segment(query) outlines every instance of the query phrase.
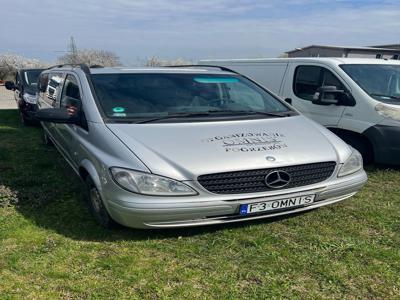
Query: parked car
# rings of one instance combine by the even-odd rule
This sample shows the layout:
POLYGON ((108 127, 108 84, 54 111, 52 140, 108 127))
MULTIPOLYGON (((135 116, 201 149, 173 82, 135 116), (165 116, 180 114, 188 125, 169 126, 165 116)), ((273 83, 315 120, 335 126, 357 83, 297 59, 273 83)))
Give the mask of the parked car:
POLYGON ((252 220, 301 212, 337 202, 353 196, 366 182, 367 176, 363 169, 361 154, 324 127, 306 118, 265 89, 240 75, 215 68, 184 67, 178 68, 94 68, 66 65, 44 71, 40 78, 37 118, 41 121, 47 141, 51 141, 86 184, 88 199, 92 213, 101 225, 109 228, 116 222, 130 227, 157 228, 204 225, 252 220), (47 94, 47 85, 55 77, 62 78, 56 88, 55 99, 47 94))
POLYGON ((15 83, 11 81, 5 81, 5 87, 9 90, 13 90, 15 99, 17 103, 21 119, 24 125, 29 125, 38 124, 38 121, 34 118, 34 114, 36 110, 37 96, 37 80, 39 75, 44 69, 19 69, 15 76, 15 83))
POLYGON ((290 58, 288 59, 246 59, 224 60, 202 60, 198 64, 210 64, 227 67, 248 76, 270 89, 277 95, 285 99, 305 115, 325 126, 362 153, 365 163, 375 162, 381 164, 400 165, 400 62, 395 60, 347 58, 290 58))

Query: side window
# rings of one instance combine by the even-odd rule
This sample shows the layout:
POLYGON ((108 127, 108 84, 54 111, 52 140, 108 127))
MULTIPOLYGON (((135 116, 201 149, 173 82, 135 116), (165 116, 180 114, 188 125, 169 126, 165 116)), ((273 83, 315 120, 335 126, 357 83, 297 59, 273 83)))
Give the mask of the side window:
POLYGON ((57 97, 60 91, 60 87, 62 80, 62 73, 50 73, 48 77, 48 83, 47 83, 45 95, 44 100, 50 104, 51 105, 53 105, 57 99, 57 97))
POLYGON ((42 73, 39 78, 38 82, 39 84, 38 88, 41 99, 42 98, 44 97, 44 93, 45 93, 47 89, 48 79, 48 73, 42 73))
POLYGON ((65 81, 61 97, 60 107, 67 107, 73 105, 79 104, 81 100, 80 92, 78 83, 76 79, 73 75, 68 74, 65 80, 65 81))
POLYGON ((300 98, 305 100, 312 101, 315 93, 321 86, 335 86, 339 89, 344 89, 344 86, 332 72, 322 67, 316 66, 298 66, 295 71, 293 89, 296 96, 300 98))
POLYGON ((65 79, 60 102, 60 107, 67 108, 69 115, 79 114, 80 121, 77 125, 88 131, 88 125, 84 111, 80 108, 82 107, 81 102, 81 94, 78 82, 75 76, 68 74, 65 79))

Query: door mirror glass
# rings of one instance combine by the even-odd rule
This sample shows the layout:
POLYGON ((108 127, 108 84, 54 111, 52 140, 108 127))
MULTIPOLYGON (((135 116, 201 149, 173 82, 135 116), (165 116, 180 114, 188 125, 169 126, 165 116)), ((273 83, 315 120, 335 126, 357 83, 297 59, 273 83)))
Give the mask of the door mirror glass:
POLYGON ((5 84, 5 88, 8 90, 13 90, 13 92, 16 88, 15 84, 13 83, 15 82, 10 81, 6 81, 5 84))

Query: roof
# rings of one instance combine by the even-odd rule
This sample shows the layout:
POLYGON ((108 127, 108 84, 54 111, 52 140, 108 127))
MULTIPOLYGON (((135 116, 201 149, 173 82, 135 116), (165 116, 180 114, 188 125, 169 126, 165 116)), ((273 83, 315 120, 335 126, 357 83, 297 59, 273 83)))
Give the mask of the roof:
MULTIPOLYGON (((95 67, 89 68, 91 74, 119 74, 124 73, 128 74, 137 73, 143 74, 144 73, 152 73, 161 74, 159 73, 174 74, 180 73, 185 74, 196 74, 200 73, 209 74, 226 74, 232 75, 232 72, 220 70, 218 67, 212 68, 203 68, 194 66, 192 67, 95 67)), ((71 70, 75 68, 85 68, 81 65, 58 65, 46 70, 48 71, 61 70, 59 71, 67 70, 71 70)))
POLYGON ((219 74, 232 74, 231 72, 223 71, 219 69, 209 69, 197 67, 181 67, 183 68, 177 67, 124 67, 110 68, 90 68, 91 74, 105 74, 128 73, 172 73, 176 74, 177 73, 196 73, 219 74))
POLYGON ((291 61, 302 62, 306 63, 315 62, 323 62, 327 64, 393 64, 400 65, 400 60, 391 60, 371 58, 352 58, 330 57, 299 57, 297 58, 267 58, 245 59, 223 59, 207 60, 203 60, 199 61, 199 64, 205 63, 210 64, 225 65, 229 66, 229 63, 261 63, 265 62, 272 63, 287 63, 291 61))
POLYGON ((378 48, 388 48, 397 50, 400 49, 400 44, 388 44, 386 45, 377 45, 371 46, 369 47, 378 48))
POLYGON ((366 47, 362 46, 345 46, 325 45, 311 45, 309 46, 297 48, 296 49, 285 52, 286 53, 294 53, 300 51, 301 51, 312 48, 336 49, 351 50, 356 50, 375 51, 390 52, 400 50, 397 48, 381 48, 377 46, 366 47))

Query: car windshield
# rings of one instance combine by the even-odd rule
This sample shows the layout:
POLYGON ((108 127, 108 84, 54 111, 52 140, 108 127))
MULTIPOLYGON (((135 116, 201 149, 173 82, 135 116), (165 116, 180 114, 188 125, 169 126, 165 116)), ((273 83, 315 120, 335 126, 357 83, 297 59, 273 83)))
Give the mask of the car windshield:
POLYGON ((39 76, 42 71, 43 70, 29 70, 24 72, 24 79, 26 84, 32 86, 33 86, 37 85, 37 81, 39 76))
POLYGON ((270 113, 275 114, 290 112, 290 109, 267 92, 250 81, 240 76, 232 75, 212 75, 185 73, 159 73, 131 74, 92 74, 92 80, 97 97, 106 116, 111 119, 137 119, 142 120, 152 118, 154 119, 181 115, 185 117, 205 115, 212 116, 223 114, 253 114, 257 113, 264 114, 270 113))
POLYGON ((400 65, 380 64, 346 64, 340 66, 360 87, 372 97, 377 100, 383 102, 396 103, 400 104, 400 65))

